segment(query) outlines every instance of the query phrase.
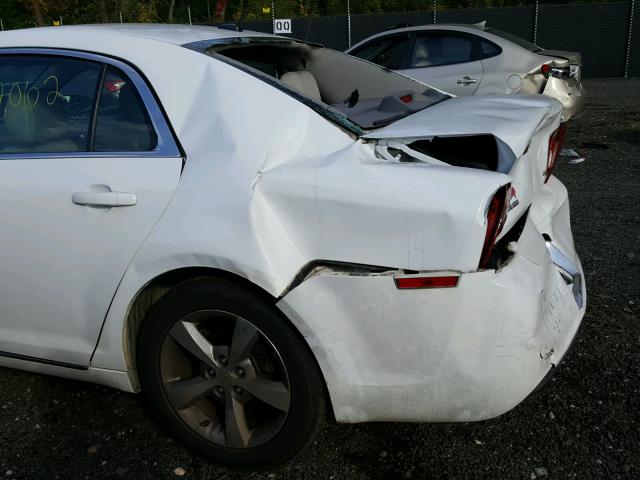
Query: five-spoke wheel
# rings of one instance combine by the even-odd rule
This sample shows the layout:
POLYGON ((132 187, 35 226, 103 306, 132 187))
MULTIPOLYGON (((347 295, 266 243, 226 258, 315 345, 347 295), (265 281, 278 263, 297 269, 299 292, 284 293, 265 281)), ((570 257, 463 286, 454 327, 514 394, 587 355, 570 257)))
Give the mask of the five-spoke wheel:
POLYGON ((290 389, 286 369, 276 348, 258 328, 245 319, 227 312, 216 310, 204 310, 189 314, 175 323, 166 337, 161 354, 161 368, 164 387, 172 405, 183 419, 196 431, 220 445, 239 448, 258 445, 267 441, 277 434, 286 419, 290 404, 290 389))
POLYGON ((324 387, 319 370, 305 343, 284 317, 265 298, 228 280, 214 279, 201 279, 182 284, 158 301, 143 324, 138 339, 137 363, 141 386, 151 406, 167 428, 189 446, 210 459, 238 466, 262 466, 280 462, 293 455, 307 444, 319 426, 326 410, 324 387))

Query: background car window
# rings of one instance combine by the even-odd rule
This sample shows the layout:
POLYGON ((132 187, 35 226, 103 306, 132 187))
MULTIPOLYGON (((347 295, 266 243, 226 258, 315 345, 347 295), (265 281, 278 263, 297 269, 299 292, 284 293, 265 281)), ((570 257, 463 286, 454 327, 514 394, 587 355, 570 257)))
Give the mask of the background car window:
POLYGON ((0 154, 19 153, 49 153, 86 151, 89 145, 89 137, 92 109, 101 67, 99 63, 77 59, 35 55, 33 56, 0 56, 0 154))
POLYGON ((483 39, 480 39, 480 43, 482 55, 483 58, 487 58, 499 55, 502 51, 501 48, 491 42, 487 41, 483 39))
POLYGON ((377 39, 354 51, 352 54, 353 55, 384 67, 391 69, 398 69, 403 67, 403 61, 406 55, 406 51, 409 46, 410 34, 400 34, 377 39))
POLYGON ((460 35, 449 33, 438 33, 434 32, 430 33, 419 34, 416 39, 414 54, 412 65, 414 67, 424 67, 467 62, 474 60, 473 55, 473 41, 471 37, 464 35, 460 35))
POLYGON ((95 151, 110 151, 114 152, 145 151, 153 150, 157 144, 157 136, 149 117, 146 109, 135 86, 123 72, 109 65, 101 88, 100 99, 97 117, 95 141, 95 151))

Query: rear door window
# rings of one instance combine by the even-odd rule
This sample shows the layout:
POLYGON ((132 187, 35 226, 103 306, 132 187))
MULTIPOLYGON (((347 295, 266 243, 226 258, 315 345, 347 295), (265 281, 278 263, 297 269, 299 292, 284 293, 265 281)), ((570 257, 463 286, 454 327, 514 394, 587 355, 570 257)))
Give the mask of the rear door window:
POLYGON ((133 82, 120 70, 112 66, 108 66, 101 88, 97 114, 94 150, 100 152, 125 152, 148 151, 153 150, 157 144, 157 136, 141 97, 133 82))
POLYGON ((391 35, 376 39, 351 52, 352 55, 390 69, 399 69, 404 68, 410 45, 411 35, 408 33, 391 35))
POLYGON ((475 55, 475 51, 473 38, 469 35, 460 34, 449 32, 420 32, 416 37, 412 66, 414 68, 454 64, 468 62, 476 60, 475 55))
POLYGON ((102 67, 100 63, 80 59, 41 55, 33 55, 25 56, 9 55, 0 57, 0 154, 76 152, 87 151, 90 143, 90 128, 95 97, 102 67))

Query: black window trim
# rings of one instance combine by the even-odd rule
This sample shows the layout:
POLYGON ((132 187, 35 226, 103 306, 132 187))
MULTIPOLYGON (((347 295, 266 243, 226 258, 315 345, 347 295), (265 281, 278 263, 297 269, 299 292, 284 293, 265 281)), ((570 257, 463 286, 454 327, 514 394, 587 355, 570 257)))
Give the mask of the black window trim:
MULTIPOLYGON (((410 70, 428 68, 434 68, 453 65, 457 65, 466 63, 470 63, 493 57, 493 56, 483 57, 479 41, 479 40, 484 38, 464 31, 441 29, 426 29, 422 30, 414 30, 413 41, 410 58, 406 70, 410 70), (413 59, 418 35, 431 34, 433 33, 442 34, 457 35, 470 38, 472 45, 472 56, 471 60, 450 62, 436 65, 416 67, 412 66, 413 59)), ((496 45, 500 51, 497 55, 502 54, 502 49, 497 45, 496 45)), ((495 42, 488 42, 493 44, 495 42)))
MULTIPOLYGON (((144 105, 157 137, 157 142, 154 149, 146 151, 91 151, 20 153, 0 153, 0 160, 51 158, 130 158, 143 157, 166 158, 179 158, 183 156, 171 128, 159 103, 147 82, 135 68, 121 60, 98 54, 76 50, 53 48, 40 48, 32 47, 12 48, 0 48, 0 58, 7 56, 46 56, 83 59, 89 61, 98 62, 103 65, 102 71, 103 73, 108 65, 120 69, 132 81, 144 105)), ((94 143, 95 129, 94 122, 98 112, 92 110, 91 138, 89 142, 94 143)), ((94 100, 93 110, 98 104, 94 100)))

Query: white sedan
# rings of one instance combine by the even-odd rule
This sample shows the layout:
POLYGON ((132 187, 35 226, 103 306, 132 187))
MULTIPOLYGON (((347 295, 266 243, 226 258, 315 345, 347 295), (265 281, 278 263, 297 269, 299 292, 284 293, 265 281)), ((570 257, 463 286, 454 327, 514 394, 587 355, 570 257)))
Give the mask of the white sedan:
POLYGON ((234 465, 267 465, 285 460, 309 442, 325 415, 347 423, 374 421, 474 421, 498 416, 520 403, 553 371, 567 351, 585 313, 585 285, 570 229, 567 190, 551 173, 564 136, 560 102, 541 96, 498 96, 453 98, 368 62, 312 44, 262 34, 204 27, 118 25, 42 28, 0 33, 0 219, 0 366, 84 380, 144 394, 159 420, 177 439, 211 460, 234 465))
POLYGON ((474 25, 458 24, 436 24, 392 29, 369 37, 348 49, 347 53, 397 71, 422 82, 458 96, 496 94, 545 94, 558 100, 564 105, 563 120, 568 120, 580 113, 584 105, 585 93, 581 83, 582 59, 580 53, 563 51, 547 50, 508 33, 488 27, 483 23, 474 25))

